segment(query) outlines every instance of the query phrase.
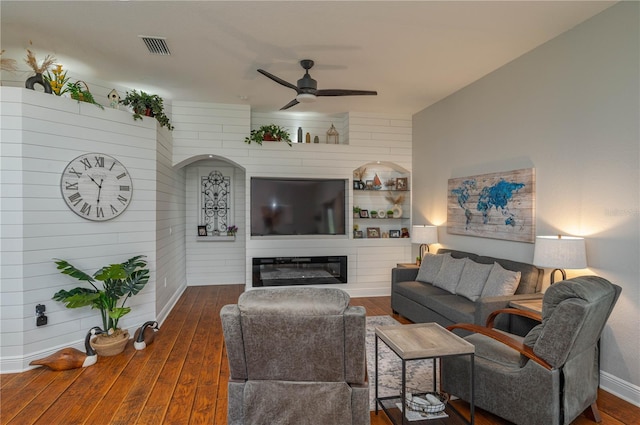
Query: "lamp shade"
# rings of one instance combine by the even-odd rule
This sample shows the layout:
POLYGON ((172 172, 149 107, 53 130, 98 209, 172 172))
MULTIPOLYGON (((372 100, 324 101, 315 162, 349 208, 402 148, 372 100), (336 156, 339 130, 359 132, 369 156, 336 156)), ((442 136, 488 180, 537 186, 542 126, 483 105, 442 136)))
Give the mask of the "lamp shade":
POLYGON ((421 244, 428 244, 437 243, 438 241, 437 226, 429 225, 413 225, 412 230, 411 239, 412 243, 421 244))
POLYGON ((584 238, 558 235, 556 236, 537 236, 535 244, 533 264, 539 267, 547 268, 570 269, 581 269, 587 267, 585 244, 584 238))

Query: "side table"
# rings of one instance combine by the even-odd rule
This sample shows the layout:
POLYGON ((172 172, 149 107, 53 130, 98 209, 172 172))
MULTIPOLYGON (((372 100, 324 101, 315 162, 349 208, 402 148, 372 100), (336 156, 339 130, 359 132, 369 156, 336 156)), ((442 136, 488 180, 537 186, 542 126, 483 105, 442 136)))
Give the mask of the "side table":
POLYGON ((418 269, 421 267, 417 264, 415 263, 397 263, 397 268, 407 268, 418 269))
MULTIPOLYGON (((471 367, 470 382, 470 419, 469 424, 474 425, 474 361, 475 347, 471 344, 453 333, 448 331, 436 323, 423 323, 419 324, 384 326, 376 328, 375 351, 375 413, 378 414, 378 405, 382 408, 394 425, 406 424, 406 363, 411 360, 434 359, 433 378, 434 392, 436 389, 436 376, 435 359, 450 356, 469 355, 471 367), (402 383, 399 396, 379 397, 378 390, 378 342, 379 338, 386 345, 402 360, 402 383), (396 402, 402 405, 401 411, 395 407, 396 402)), ((448 404, 444 412, 455 412, 455 416, 451 415, 447 418, 447 423, 458 424, 468 422, 452 407, 448 404)), ((426 425, 434 422, 427 419, 409 422, 413 425, 426 425)))

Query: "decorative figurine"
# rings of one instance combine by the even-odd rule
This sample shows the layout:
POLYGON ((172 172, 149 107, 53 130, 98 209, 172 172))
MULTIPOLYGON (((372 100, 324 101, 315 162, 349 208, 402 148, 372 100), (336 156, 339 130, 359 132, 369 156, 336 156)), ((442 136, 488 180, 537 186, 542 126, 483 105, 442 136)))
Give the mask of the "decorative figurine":
POLYGON ((120 97, 116 89, 112 89, 108 94, 107 96, 110 102, 110 107, 114 109, 118 109, 119 107, 120 97))

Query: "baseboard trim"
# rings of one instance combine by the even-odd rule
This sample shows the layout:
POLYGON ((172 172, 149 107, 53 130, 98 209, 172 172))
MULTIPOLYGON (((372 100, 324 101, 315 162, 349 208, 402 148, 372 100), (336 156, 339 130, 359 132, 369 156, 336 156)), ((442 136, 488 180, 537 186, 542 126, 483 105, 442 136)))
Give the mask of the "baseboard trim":
POLYGON ((604 390, 640 408, 640 387, 616 377, 608 373, 600 371, 600 387, 604 390))
POLYGON ((178 288, 178 289, 173 295, 169 301, 164 307, 157 315, 157 320, 160 326, 162 325, 164 321, 175 306, 187 287, 186 282, 178 288))

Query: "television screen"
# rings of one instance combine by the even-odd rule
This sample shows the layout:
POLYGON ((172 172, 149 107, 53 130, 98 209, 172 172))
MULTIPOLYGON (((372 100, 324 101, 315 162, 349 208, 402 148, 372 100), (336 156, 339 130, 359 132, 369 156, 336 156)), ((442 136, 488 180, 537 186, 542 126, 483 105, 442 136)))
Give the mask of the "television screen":
POLYGON ((251 219, 251 236, 280 235, 346 235, 346 179, 305 179, 261 178, 253 177, 251 181, 250 209, 251 219))

